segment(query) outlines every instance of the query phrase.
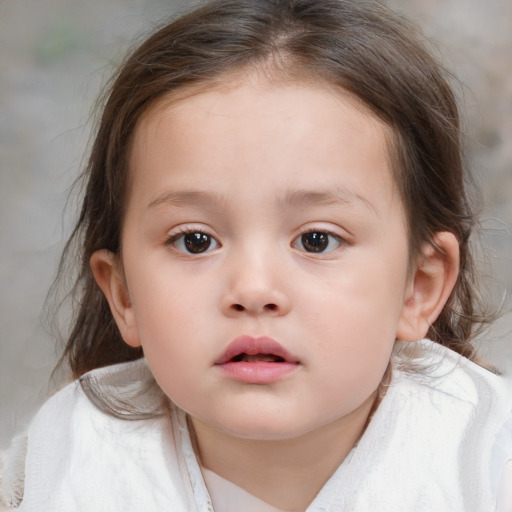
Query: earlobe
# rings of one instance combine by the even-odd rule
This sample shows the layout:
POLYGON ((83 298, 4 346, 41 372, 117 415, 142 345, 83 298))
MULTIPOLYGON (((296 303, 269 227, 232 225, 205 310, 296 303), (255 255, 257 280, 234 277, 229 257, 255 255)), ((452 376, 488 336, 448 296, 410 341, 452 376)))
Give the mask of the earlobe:
POLYGON ((125 280, 120 263, 114 254, 106 250, 99 250, 94 252, 90 259, 90 264, 95 280, 105 296, 109 304, 111 312, 125 342, 131 346, 136 347, 141 345, 136 324, 134 313, 125 280))
POLYGON ((404 341, 417 341, 425 337, 430 327, 438 317, 448 300, 457 280, 459 269, 459 244, 454 234, 449 232, 440 232, 435 235, 432 243, 427 243, 418 258, 406 292, 405 299, 400 318, 396 335, 397 339, 404 341))

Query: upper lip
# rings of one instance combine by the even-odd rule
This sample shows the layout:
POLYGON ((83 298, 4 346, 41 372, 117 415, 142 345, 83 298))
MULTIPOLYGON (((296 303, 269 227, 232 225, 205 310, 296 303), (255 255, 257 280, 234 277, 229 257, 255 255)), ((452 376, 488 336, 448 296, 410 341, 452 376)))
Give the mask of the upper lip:
POLYGON ((264 336, 256 337, 245 335, 233 340, 219 358, 215 362, 216 365, 223 364, 242 354, 253 355, 263 354, 276 356, 283 359, 285 362, 298 363, 299 359, 292 354, 276 341, 269 337, 264 336))

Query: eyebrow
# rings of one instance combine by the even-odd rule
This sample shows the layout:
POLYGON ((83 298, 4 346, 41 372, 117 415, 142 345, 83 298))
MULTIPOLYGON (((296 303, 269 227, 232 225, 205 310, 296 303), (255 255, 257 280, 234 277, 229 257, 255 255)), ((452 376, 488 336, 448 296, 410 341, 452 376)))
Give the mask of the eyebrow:
MULTIPOLYGON (((363 196, 345 187, 339 187, 333 190, 291 190, 279 195, 277 199, 277 204, 291 207, 299 209, 308 206, 330 206, 342 204, 347 205, 355 205, 359 204, 375 213, 377 212, 371 202, 363 196)), ((208 191, 196 190, 181 190, 179 191, 167 191, 158 196, 148 204, 148 209, 156 208, 160 206, 165 205, 180 207, 197 205, 208 206, 217 206, 229 203, 228 198, 224 195, 208 191)))
POLYGON ((227 199, 224 195, 206 191, 194 190, 183 190, 179 191, 167 191, 158 196, 148 204, 148 209, 156 208, 162 205, 167 205, 181 207, 191 205, 216 205, 225 203, 227 199))
POLYGON ((287 191, 278 201, 287 205, 298 208, 311 205, 325 206, 329 206, 341 204, 349 205, 358 204, 362 205, 375 213, 377 213, 372 203, 365 197, 345 187, 338 187, 332 190, 301 190, 287 191))

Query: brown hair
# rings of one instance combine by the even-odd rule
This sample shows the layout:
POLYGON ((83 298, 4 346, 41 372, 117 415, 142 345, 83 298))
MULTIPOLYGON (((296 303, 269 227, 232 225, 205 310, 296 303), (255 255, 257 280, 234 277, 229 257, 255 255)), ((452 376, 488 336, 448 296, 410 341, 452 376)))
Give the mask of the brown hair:
POLYGON ((270 68, 277 77, 308 77, 348 91, 391 128, 395 136, 390 148, 396 180, 407 215, 411 257, 416 255, 425 242, 431 242, 436 231, 454 232, 460 244, 460 275, 449 301, 429 332, 430 338, 470 358, 474 325, 483 319, 477 314, 477 295, 475 291, 473 261, 468 245, 474 222, 465 189, 458 111, 447 73, 426 50, 414 28, 378 3, 348 0, 216 0, 160 28, 136 49, 124 62, 109 87, 88 165, 82 177, 85 188, 81 213, 66 247, 61 265, 77 247, 80 267, 74 286, 77 310, 63 357, 68 360, 74 377, 79 377, 89 370, 114 363, 137 359, 143 355, 141 349, 133 349, 123 342, 109 309, 108 303, 95 282, 88 261, 95 250, 106 249, 119 255, 123 210, 126 200, 129 166, 128 157, 131 140, 140 117, 157 100, 172 93, 208 86, 231 73, 257 68, 270 68))

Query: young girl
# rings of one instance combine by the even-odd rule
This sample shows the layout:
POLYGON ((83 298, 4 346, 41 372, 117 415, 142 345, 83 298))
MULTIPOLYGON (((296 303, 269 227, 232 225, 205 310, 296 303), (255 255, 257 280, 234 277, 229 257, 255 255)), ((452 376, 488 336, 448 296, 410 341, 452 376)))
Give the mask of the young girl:
POLYGON ((76 380, 51 398, 3 459, 2 497, 5 507, 26 511, 310 511, 509 511, 506 494, 512 455, 510 397, 501 378, 475 363, 472 341, 480 318, 469 241, 474 222, 465 191, 457 107, 446 77, 407 24, 377 4, 344 0, 217 0, 161 28, 127 58, 110 88, 84 179, 86 185, 81 213, 65 254, 79 247, 80 269, 76 283, 77 311, 64 355, 76 380))

